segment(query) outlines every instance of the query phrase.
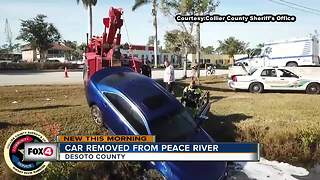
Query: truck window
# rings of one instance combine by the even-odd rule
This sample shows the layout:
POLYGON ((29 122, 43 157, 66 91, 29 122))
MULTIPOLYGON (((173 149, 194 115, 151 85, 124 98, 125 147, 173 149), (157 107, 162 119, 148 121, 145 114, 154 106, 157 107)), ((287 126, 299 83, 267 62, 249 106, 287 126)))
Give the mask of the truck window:
POLYGON ((108 99, 116 108, 131 125, 140 135, 148 135, 147 130, 142 119, 138 113, 133 109, 127 101, 120 96, 112 93, 104 93, 104 94, 108 99))
POLYGON ((277 77, 276 70, 274 69, 265 69, 261 72, 261 76, 264 77, 277 77))

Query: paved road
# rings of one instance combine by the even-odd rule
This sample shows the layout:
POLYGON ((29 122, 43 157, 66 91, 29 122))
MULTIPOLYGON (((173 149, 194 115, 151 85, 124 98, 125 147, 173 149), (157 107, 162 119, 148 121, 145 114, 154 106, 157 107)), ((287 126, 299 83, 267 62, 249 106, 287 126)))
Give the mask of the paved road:
MULTIPOLYGON (((0 73, 0 86, 19 85, 25 85, 46 84, 78 84, 82 83, 82 72, 68 72, 69 78, 64 78, 64 72, 9 72, 7 73, 0 73)), ((152 78, 157 79, 158 79, 162 78, 163 74, 163 70, 156 70, 152 71, 152 78)), ((183 77, 183 70, 175 70, 175 74, 177 80, 183 77)), ((227 70, 216 70, 216 75, 218 75, 227 74, 227 70)), ((201 76, 205 76, 205 70, 201 70, 201 76)), ((190 76, 191 72, 192 71, 188 70, 188 76, 190 76)))

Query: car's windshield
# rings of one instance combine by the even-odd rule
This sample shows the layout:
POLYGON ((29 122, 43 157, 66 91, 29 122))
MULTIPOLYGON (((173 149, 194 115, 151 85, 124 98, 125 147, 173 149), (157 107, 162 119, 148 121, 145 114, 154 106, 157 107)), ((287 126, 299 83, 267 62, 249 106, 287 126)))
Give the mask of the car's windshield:
POLYGON ((159 142, 163 142, 180 141, 184 140, 187 136, 194 132, 196 128, 196 124, 193 119, 191 115, 183 108, 178 111, 166 114, 151 121, 149 126, 152 134, 156 136, 156 140, 159 142))

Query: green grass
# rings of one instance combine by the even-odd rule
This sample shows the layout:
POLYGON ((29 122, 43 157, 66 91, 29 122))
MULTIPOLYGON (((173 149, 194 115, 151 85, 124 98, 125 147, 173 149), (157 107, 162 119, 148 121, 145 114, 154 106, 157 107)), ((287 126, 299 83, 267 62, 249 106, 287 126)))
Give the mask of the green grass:
MULTIPOLYGON (((0 142, 0 179, 23 179, 22 177, 14 174, 6 165, 3 158, 3 147, 6 141, 14 132, 25 129, 32 129, 41 132, 52 142, 55 136, 60 132, 62 134, 105 134, 105 130, 97 128, 91 120, 89 110, 85 99, 83 87, 79 85, 72 86, 20 86, 0 87, 0 135, 1 133, 0 142), (11 103, 15 101, 19 103, 11 103)), ((139 163, 133 162, 101 162, 97 163, 91 162, 67 163, 57 162, 59 163, 50 163, 45 172, 31 178, 34 179, 41 179, 45 178, 50 179, 130 179, 135 176, 138 179, 144 177, 154 178, 158 176, 154 171, 144 171, 139 163)))
MULTIPOLYGON (((213 102, 209 116, 210 118, 204 125, 207 131, 218 141, 235 141, 260 142, 262 146, 262 155, 271 160, 278 160, 306 166, 320 161, 320 95, 307 95, 303 93, 273 93, 253 94, 246 92, 236 92, 229 90, 226 86, 225 77, 209 77, 201 80, 201 88, 209 91, 213 102)), ((3 146, 10 135, 17 131, 25 129, 31 129, 42 132, 51 141, 58 132, 65 134, 105 134, 104 130, 97 128, 90 118, 89 109, 86 102, 82 85, 63 86, 56 85, 54 86, 18 86, 0 87, 0 145, 1 160, 0 171, 1 177, 5 179, 19 178, 7 168, 3 160, 3 146), (19 103, 11 103, 15 100, 19 103)), ((116 178, 124 179, 137 178, 151 174, 143 171, 138 163, 130 163, 104 162, 98 163, 83 162, 79 163, 51 163, 45 172, 33 178, 38 179, 45 177, 49 179, 66 179, 70 178, 85 179, 112 179, 116 178)), ((182 90, 189 80, 185 80, 177 83, 176 94, 181 95, 182 90)))
POLYGON ((309 166, 320 162, 320 95, 308 95, 303 92, 281 92, 283 93, 268 92, 260 94, 254 94, 247 92, 239 92, 229 91, 225 82, 222 83, 219 79, 211 80, 207 79, 203 81, 203 88, 208 89, 214 102, 211 107, 210 120, 206 122, 205 127, 213 137, 221 141, 235 141, 258 142, 262 144, 262 155, 271 160, 278 160, 305 166, 309 166))

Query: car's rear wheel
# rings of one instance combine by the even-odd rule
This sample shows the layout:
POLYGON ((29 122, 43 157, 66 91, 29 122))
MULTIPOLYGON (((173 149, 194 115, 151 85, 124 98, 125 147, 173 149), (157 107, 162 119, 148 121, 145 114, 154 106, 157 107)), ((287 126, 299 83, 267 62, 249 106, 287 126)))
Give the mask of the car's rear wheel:
POLYGON ((297 67, 299 65, 295 62, 288 62, 286 65, 286 66, 291 67, 297 67))
POLYGON ((255 82, 256 83, 252 83, 249 87, 249 91, 253 93, 259 93, 263 92, 263 85, 261 83, 255 82))
POLYGON ((311 83, 307 86, 306 90, 306 93, 309 94, 319 94, 320 92, 320 84, 316 83, 311 83))
POLYGON ((92 105, 91 108, 91 115, 94 122, 100 127, 104 126, 103 125, 103 120, 101 111, 97 105, 92 105))

